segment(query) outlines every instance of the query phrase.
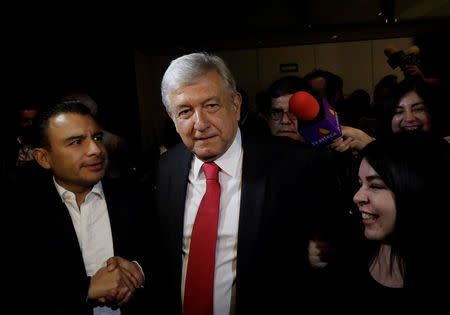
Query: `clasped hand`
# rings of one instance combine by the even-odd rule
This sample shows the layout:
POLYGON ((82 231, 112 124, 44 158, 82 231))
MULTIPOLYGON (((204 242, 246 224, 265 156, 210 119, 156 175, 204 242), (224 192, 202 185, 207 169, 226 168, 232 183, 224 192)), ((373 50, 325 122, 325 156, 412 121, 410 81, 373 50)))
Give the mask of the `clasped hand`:
POLYGON ((92 300, 97 300, 99 303, 106 304, 116 305, 120 307, 128 302, 136 292, 136 290, 142 286, 144 282, 144 276, 138 264, 134 262, 131 262, 118 256, 115 256, 108 259, 105 266, 101 268, 92 276, 88 292, 88 298, 92 300))

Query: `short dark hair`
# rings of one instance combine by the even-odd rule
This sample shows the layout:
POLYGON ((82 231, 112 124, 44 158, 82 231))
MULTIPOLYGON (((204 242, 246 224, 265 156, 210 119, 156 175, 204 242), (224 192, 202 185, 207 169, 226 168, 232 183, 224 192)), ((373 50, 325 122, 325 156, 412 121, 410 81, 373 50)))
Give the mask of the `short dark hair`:
POLYGON ((316 69, 311 72, 305 75, 304 79, 308 82, 309 81, 321 77, 325 79, 326 83, 325 91, 328 101, 332 101, 335 97, 338 92, 342 94, 343 84, 343 79, 338 75, 329 71, 320 69, 316 69))
POLYGON ((377 83, 374 88, 374 90, 377 90, 381 88, 392 88, 397 82, 398 78, 396 75, 390 74, 389 74, 380 79, 377 83))
POLYGON ((49 126, 49 120, 53 117, 60 114, 67 113, 73 113, 83 115, 89 115, 95 119, 92 115, 90 109, 81 102, 77 100, 68 100, 57 103, 56 105, 50 106, 41 111, 37 114, 35 128, 34 126, 35 131, 33 132, 34 136, 32 141, 34 147, 45 147, 50 149, 50 144, 48 140, 48 137, 46 132, 49 126))
POLYGON ((442 95, 438 89, 420 80, 405 79, 392 86, 386 102, 383 107, 382 116, 379 117, 380 123, 380 133, 388 135, 392 133, 391 121, 395 113, 395 108, 406 94, 410 92, 415 92, 424 100, 424 104, 430 113, 433 133, 442 133, 442 129, 443 125, 440 120, 443 117, 438 114, 436 116, 435 112, 442 105, 442 95))
POLYGON ((261 97, 265 97, 265 99, 262 98, 260 99, 259 110, 262 114, 268 115, 270 111, 271 105, 271 99, 280 97, 289 94, 293 94, 299 91, 303 91, 307 90, 307 85, 306 81, 302 78, 298 76, 294 75, 287 75, 276 80, 268 87, 266 93, 258 95, 261 97))
POLYGON ((400 99, 409 92, 413 91, 417 93, 424 101, 426 106, 432 111, 434 105, 437 104, 439 95, 437 89, 421 80, 410 80, 406 79, 393 86, 392 91, 392 101, 396 106, 400 101, 400 99))
POLYGON ((288 75, 281 78, 275 81, 269 86, 268 91, 269 95, 273 98, 277 98, 288 94, 292 94, 299 91, 306 89, 307 83, 303 78, 293 75, 288 75))

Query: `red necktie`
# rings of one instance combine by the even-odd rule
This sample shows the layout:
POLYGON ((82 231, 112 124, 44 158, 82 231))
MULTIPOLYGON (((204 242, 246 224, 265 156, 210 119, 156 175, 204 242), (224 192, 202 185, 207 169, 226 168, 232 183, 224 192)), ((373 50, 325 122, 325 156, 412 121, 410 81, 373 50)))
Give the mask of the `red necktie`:
POLYGON ((201 201, 195 220, 191 237, 186 277, 184 303, 184 315, 213 315, 213 299, 215 260, 215 254, 220 201, 220 186, 218 178, 219 167, 214 163, 204 163, 202 167, 206 177, 206 192, 201 201))

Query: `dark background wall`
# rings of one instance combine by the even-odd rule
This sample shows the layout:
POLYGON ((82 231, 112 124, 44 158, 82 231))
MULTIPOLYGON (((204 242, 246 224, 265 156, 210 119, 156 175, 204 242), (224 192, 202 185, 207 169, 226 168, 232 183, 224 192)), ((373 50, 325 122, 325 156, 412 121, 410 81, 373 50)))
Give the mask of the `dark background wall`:
POLYGON ((22 103, 37 104, 44 106, 57 102, 62 96, 71 93, 87 93, 99 104, 99 114, 104 128, 112 132, 126 137, 128 141, 138 146, 140 142, 140 129, 138 121, 139 116, 136 92, 136 80, 134 62, 134 48, 131 42, 121 41, 108 42, 101 40, 83 38, 64 41, 44 41, 32 40, 10 47, 10 53, 13 57, 8 61, 12 72, 8 79, 10 86, 7 91, 9 102, 15 107, 22 103))
MULTIPOLYGON (((157 8, 149 5, 108 6, 96 7, 91 6, 51 7, 25 8, 19 8, 6 29, 7 37, 2 39, 2 47, 7 56, 3 58, 6 70, 2 73, 5 79, 3 110, 6 123, 1 127, 10 126, 10 112, 21 102, 34 101, 49 104, 61 95, 70 92, 84 92, 90 94, 98 103, 103 114, 105 128, 124 136, 139 150, 141 149, 141 128, 140 105, 137 94, 136 68, 135 57, 137 52, 142 55, 168 59, 195 50, 217 51, 291 46, 333 42, 412 36, 420 43, 425 71, 448 77, 448 33, 437 33, 449 26, 450 4, 446 1, 410 0, 357 0, 335 1, 321 0, 301 1, 279 0, 250 3, 239 1, 229 1, 216 8, 203 1, 183 5, 171 3, 164 4, 157 8)), ((159 95, 159 83, 156 79, 151 86, 142 86, 155 95, 159 95)), ((5 10, 5 15, 10 15, 11 11, 5 10)))

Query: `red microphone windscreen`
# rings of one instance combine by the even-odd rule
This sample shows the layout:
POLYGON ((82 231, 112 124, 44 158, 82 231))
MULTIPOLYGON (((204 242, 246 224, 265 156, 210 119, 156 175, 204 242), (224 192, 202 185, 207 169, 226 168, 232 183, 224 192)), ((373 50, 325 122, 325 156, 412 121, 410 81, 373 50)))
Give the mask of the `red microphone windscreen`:
POLYGON ((312 95, 308 93, 303 91, 295 92, 291 97, 289 101, 289 111, 293 113, 297 118, 303 121, 310 121, 314 119, 319 112, 320 106, 316 99, 312 95))

